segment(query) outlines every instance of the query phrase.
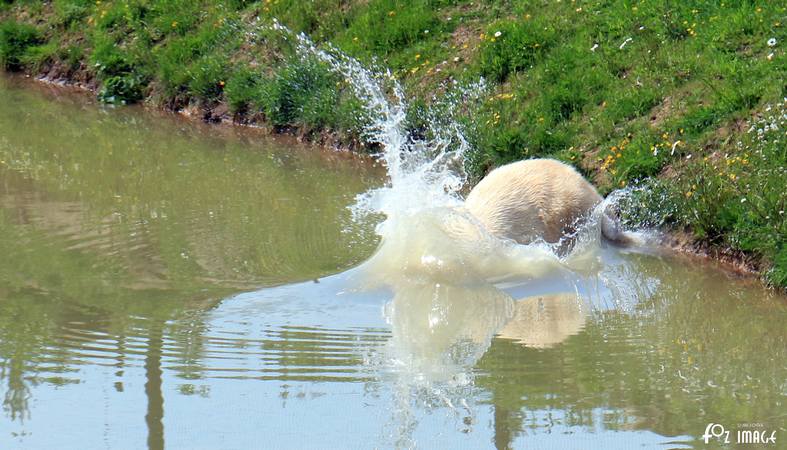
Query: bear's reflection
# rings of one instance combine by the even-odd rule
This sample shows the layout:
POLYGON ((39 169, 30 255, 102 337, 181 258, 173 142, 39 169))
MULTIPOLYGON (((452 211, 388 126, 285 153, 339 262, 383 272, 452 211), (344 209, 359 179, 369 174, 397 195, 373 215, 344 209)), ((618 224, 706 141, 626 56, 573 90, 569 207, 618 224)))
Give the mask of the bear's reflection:
POLYGON ((553 347, 561 343, 571 336, 579 333, 584 326, 587 318, 587 307, 575 293, 562 293, 556 294, 537 296, 521 299, 516 302, 513 318, 498 332, 498 338, 512 340, 527 347, 538 348, 548 348, 553 347))
POLYGON ((514 316, 514 301, 509 295, 490 284, 456 285, 441 283, 405 283, 394 286, 395 295, 385 308, 386 317, 392 328, 391 344, 395 361, 424 375, 439 378, 472 367, 488 348, 495 333, 514 316))
POLYGON ((514 341, 528 347, 549 348, 580 332, 584 326, 587 316, 587 306, 576 293, 561 293, 533 296, 515 300, 507 293, 490 284, 454 285, 442 283, 399 283, 394 288, 394 297, 385 307, 386 318, 392 327, 391 345, 394 361, 416 371, 430 379, 447 377, 472 368, 488 349, 494 336, 514 341))
POLYGON ((388 344, 387 367, 393 371, 394 405, 391 424, 398 448, 414 445, 413 434, 420 421, 413 407, 417 405, 429 410, 435 407, 448 407, 456 416, 463 432, 469 432, 477 422, 473 405, 474 367, 489 348, 495 335, 513 340, 527 346, 543 348, 556 345, 583 328, 586 314, 582 300, 575 294, 559 294, 543 295, 515 300, 509 294, 489 283, 456 284, 408 282, 400 279, 390 285, 394 293, 393 298, 385 305, 385 316, 391 326, 392 337, 388 344))

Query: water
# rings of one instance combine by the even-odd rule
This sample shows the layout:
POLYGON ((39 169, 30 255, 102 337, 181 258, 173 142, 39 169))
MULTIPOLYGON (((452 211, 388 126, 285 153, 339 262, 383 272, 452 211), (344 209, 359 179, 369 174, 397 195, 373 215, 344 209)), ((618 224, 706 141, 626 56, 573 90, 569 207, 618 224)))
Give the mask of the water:
POLYGON ((3 397, 0 442, 2 448, 466 448, 719 448, 700 439, 709 422, 732 428, 755 422, 787 439, 786 299, 699 261, 659 254, 655 249, 622 250, 594 241, 572 259, 556 258, 546 246, 512 246, 487 237, 461 210, 461 200, 441 182, 444 165, 425 171, 421 161, 405 167, 393 180, 368 161, 228 128, 204 126, 134 108, 104 109, 73 96, 3 80, 0 89, 0 387, 3 397), (374 223, 352 221, 352 207, 391 214, 376 231, 384 236, 378 252, 374 223), (398 189, 435 193, 429 202, 402 201, 398 189))

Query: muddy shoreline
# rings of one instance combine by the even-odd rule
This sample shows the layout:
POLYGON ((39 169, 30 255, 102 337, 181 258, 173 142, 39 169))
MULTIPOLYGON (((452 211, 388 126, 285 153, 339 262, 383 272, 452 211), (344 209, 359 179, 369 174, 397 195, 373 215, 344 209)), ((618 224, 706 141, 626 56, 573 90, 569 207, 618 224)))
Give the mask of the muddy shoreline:
MULTIPOLYGON (((220 102, 214 105, 200 105, 191 103, 182 108, 171 108, 166 105, 158 104, 154 101, 155 95, 150 95, 136 105, 146 110, 158 113, 168 113, 200 123, 253 130, 275 137, 291 137, 301 144, 327 149, 365 159, 374 160, 362 143, 354 142, 350 145, 344 145, 336 134, 328 131, 314 133, 295 127, 274 127, 269 125, 260 114, 232 116, 225 102, 220 102)), ((1 72, 8 79, 29 82, 31 86, 37 84, 64 90, 90 97, 92 102, 99 103, 96 99, 98 92, 98 87, 93 80, 86 79, 82 81, 77 81, 78 77, 74 79, 49 76, 53 73, 61 73, 55 70, 50 70, 43 74, 35 75, 28 73, 1 72)), ((122 105, 122 107, 132 107, 135 105, 122 105)))

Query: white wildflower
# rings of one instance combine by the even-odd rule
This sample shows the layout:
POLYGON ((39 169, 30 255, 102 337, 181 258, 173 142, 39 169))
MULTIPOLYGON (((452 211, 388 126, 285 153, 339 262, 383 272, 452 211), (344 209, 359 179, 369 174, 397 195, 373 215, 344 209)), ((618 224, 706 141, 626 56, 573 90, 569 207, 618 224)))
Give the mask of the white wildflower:
POLYGON ((619 47, 620 50, 624 50, 623 49, 627 44, 633 40, 633 38, 629 37, 624 40, 624 41, 619 47))
POLYGON ((502 32, 500 31, 498 31, 494 33, 494 35, 496 38, 501 36, 502 34, 502 32))
POLYGON ((590 50, 593 52, 595 52, 595 51, 599 46, 598 42, 597 44, 596 42, 590 50))
POLYGON ((769 47, 773 47, 776 46, 777 42, 778 41, 774 38, 770 38, 767 42, 767 44, 769 47))

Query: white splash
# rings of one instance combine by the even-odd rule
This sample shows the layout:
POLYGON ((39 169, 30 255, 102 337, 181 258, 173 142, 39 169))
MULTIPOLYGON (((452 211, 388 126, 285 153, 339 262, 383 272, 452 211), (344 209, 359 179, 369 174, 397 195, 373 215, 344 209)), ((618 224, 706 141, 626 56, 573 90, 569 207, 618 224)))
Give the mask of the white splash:
POLYGON ((434 206, 456 206, 462 202, 457 194, 466 181, 462 165, 468 144, 457 122, 451 121, 448 127, 438 129, 433 126, 428 132, 433 137, 428 141, 409 137, 405 126, 407 106, 402 87, 389 71, 374 72, 364 67, 356 60, 329 45, 324 49, 318 48, 305 34, 297 34, 297 51, 304 57, 314 56, 326 63, 337 73, 342 75, 363 103, 369 121, 365 130, 368 143, 380 145, 382 151, 378 156, 386 166, 390 180, 387 186, 366 193, 360 196, 353 210, 355 214, 382 213, 391 218, 420 209, 425 205, 434 206))
POLYGON ((372 71, 332 46, 318 47, 304 34, 293 34, 276 22, 274 28, 294 37, 298 54, 304 58, 317 58, 343 77, 363 104, 368 122, 365 131, 368 143, 379 146, 381 150, 378 156, 387 169, 389 179, 387 185, 360 194, 351 208, 355 219, 381 214, 386 218, 375 228, 382 241, 377 253, 364 265, 369 278, 388 285, 392 277, 405 276, 436 281, 456 280, 477 281, 500 278, 510 273, 531 274, 557 268, 561 263, 548 245, 541 243, 524 246, 493 237, 465 210, 460 192, 466 182, 464 159, 470 147, 460 123, 452 115, 465 103, 480 98, 486 88, 484 81, 463 87, 454 85, 443 98, 433 100, 423 137, 413 137, 406 128, 407 104, 402 86, 388 70, 372 71))

